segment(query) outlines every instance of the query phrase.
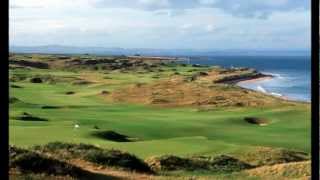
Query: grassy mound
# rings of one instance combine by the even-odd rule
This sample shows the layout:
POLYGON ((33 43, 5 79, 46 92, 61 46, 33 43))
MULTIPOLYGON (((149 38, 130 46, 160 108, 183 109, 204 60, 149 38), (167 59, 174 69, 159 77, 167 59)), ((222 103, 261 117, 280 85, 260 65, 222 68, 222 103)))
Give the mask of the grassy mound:
POLYGON ((106 166, 112 166, 130 170, 134 171, 141 172, 151 173, 152 171, 148 166, 148 165, 141 160, 139 159, 135 156, 128 153, 123 152, 116 150, 93 150, 87 152, 84 157, 85 160, 101 165, 106 166))
POLYGON ((39 154, 35 152, 30 151, 14 147, 10 147, 9 149, 10 159, 10 168, 15 168, 22 172, 23 173, 42 173, 50 175, 68 175, 74 177, 80 177, 86 174, 83 170, 79 168, 64 162, 39 154))
POLYGON ((34 116, 28 113, 25 112, 20 115, 21 116, 16 117, 17 120, 26 121, 48 121, 47 119, 34 116))
POLYGON ((26 80, 28 76, 25 74, 10 74, 9 77, 9 81, 12 82, 17 82, 26 80))
POLYGON ((206 76, 210 75, 206 72, 201 72, 203 71, 196 73, 191 76, 186 78, 186 81, 194 81, 198 79, 198 78, 204 76, 206 76))
POLYGON ((10 59, 9 64, 22 66, 25 67, 25 66, 28 67, 43 69, 48 69, 49 67, 49 65, 47 63, 36 61, 19 60, 11 60, 10 59))
POLYGON ((22 88, 24 87, 20 86, 12 84, 12 85, 9 86, 12 88, 22 88))
POLYGON ((285 149, 279 148, 274 148, 260 147, 253 151, 248 152, 241 155, 240 159, 253 165, 257 166, 272 165, 285 163, 296 162, 305 161, 310 159, 310 157, 307 153, 285 149))
POLYGON ((44 153, 52 153, 58 155, 63 158, 73 158, 79 156, 84 152, 90 150, 97 150, 101 149, 97 147, 92 145, 80 143, 80 144, 65 143, 59 142, 52 142, 47 144, 39 146, 34 146, 33 149, 39 152, 44 153), (65 155, 66 155, 66 157, 62 156, 65 155))
POLYGON ((12 169, 9 172, 9 179, 16 180, 49 180, 72 180, 76 178, 66 175, 68 176, 66 176, 58 175, 60 176, 54 175, 41 174, 31 173, 25 173, 21 174, 21 173, 16 171, 12 169))
POLYGON ((21 102, 18 98, 14 97, 9 97, 9 104, 18 103, 16 102, 21 102))
POLYGON ((14 160, 18 155, 22 155, 20 154, 31 152, 25 149, 20 148, 13 146, 9 146, 9 161, 10 159, 9 164, 11 167, 11 163, 12 161, 10 160, 14 160))
POLYGON ((158 171, 167 171, 176 170, 187 169, 191 168, 190 165, 191 163, 192 165, 192 161, 189 159, 179 157, 170 155, 166 155, 164 156, 156 157, 152 157, 147 159, 146 162, 153 170, 158 171))
POLYGON ((209 169, 211 170, 227 172, 240 171, 240 170, 253 168, 253 166, 235 158, 230 156, 224 155, 219 155, 221 156, 213 157, 207 157, 203 156, 199 158, 199 160, 203 160, 208 162, 209 164, 209 169))
POLYGON ((276 165, 268 166, 264 166, 246 171, 247 174, 251 177, 259 177, 259 179, 303 179, 308 180, 306 179, 311 179, 311 162, 309 161, 303 161, 305 162, 300 162, 288 163, 276 165))
POLYGON ((257 92, 252 91, 230 85, 218 84, 198 84, 198 82, 186 82, 178 77, 163 81, 159 81, 154 83, 134 85, 111 92, 110 100, 117 102, 125 102, 141 104, 149 104, 161 106, 193 106, 230 107, 238 107, 240 106, 245 107, 249 106, 250 107, 271 106, 276 104, 278 105, 282 103, 279 99, 257 92))
POLYGON ((35 146, 34 149, 35 151, 43 153, 51 154, 60 158, 79 158, 99 165, 116 167, 139 172, 152 173, 152 170, 148 166, 148 165, 134 155, 125 152, 114 150, 102 149, 92 145, 84 144, 76 144, 56 142, 52 142, 42 146, 35 146))
POLYGON ((128 136, 112 131, 96 131, 90 134, 94 135, 93 136, 106 140, 120 142, 129 142, 131 141, 128 136))
POLYGON ((34 75, 29 78, 29 81, 32 83, 42 83, 55 84, 59 82, 68 82, 72 80, 73 78, 69 79, 71 78, 58 76, 47 74, 37 74, 39 75, 34 75))
POLYGON ((249 123, 252 124, 263 126, 269 124, 269 121, 266 119, 255 117, 245 117, 244 120, 249 123))
POLYGON ((167 156, 153 157, 146 160, 146 161, 150 167, 154 170, 162 171, 183 170, 193 171, 196 170, 206 170, 216 172, 229 172, 240 171, 240 170, 253 168, 254 167, 249 164, 248 164, 230 156, 222 155, 215 157, 206 156, 202 156, 186 158, 176 157, 178 156, 165 155, 167 156))
MULTIPOLYGON (((54 84, 58 82, 62 82, 66 81, 66 78, 55 76, 47 74, 20 74, 16 73, 18 74, 10 74, 10 79, 9 77, 10 82, 19 82, 28 80, 28 82, 33 83, 39 83, 37 84, 45 83, 54 84)), ((14 85, 10 86, 13 88, 22 88, 22 87, 14 85)))

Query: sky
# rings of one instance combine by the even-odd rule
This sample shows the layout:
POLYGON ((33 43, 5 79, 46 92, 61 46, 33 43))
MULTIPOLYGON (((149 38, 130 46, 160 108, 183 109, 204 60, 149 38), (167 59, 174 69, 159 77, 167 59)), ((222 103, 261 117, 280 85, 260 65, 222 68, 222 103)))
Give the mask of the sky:
POLYGON ((31 46, 54 45, 133 48, 172 49, 208 49, 212 50, 233 49, 275 49, 279 50, 302 49, 307 49, 311 47, 311 15, 310 0, 75 0, 71 1, 65 0, 10 0, 9 19, 9 41, 11 46, 31 46))

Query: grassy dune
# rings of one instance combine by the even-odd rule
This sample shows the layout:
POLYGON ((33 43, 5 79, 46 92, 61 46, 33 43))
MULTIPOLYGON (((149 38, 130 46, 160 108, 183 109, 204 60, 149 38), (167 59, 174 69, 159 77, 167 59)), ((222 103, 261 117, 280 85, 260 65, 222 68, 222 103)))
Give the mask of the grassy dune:
MULTIPOLYGON (((54 141, 92 144, 102 148, 113 148, 129 152, 143 159, 151 156, 168 154, 181 156, 196 155, 213 155, 226 154, 239 155, 244 152, 253 151, 259 146, 291 149, 310 153, 310 104, 290 102, 260 94, 259 98, 271 99, 273 103, 265 105, 231 107, 207 106, 199 106, 167 107, 127 102, 119 102, 109 101, 113 93, 139 83, 149 84, 174 77, 188 77, 200 71, 207 71, 211 68, 174 65, 160 67, 162 72, 156 71, 130 70, 123 72, 116 70, 96 70, 76 68, 72 69, 55 68, 43 69, 31 67, 31 69, 21 68, 14 68, 10 70, 10 78, 15 79, 10 81, 10 97, 15 97, 16 101, 10 104, 10 144, 22 147, 29 147, 54 141), (129 142, 118 142, 92 135, 98 131, 113 131, 133 139, 129 142), (244 117, 260 117, 269 120, 268 126, 260 126, 251 124, 245 121, 244 117), (47 119, 49 121, 22 121, 16 119, 23 113, 28 113, 35 117, 47 119), (46 76, 50 80, 40 83, 31 83, 30 78, 46 76), (80 80, 87 82, 83 84, 74 83, 80 80), (79 128, 74 128, 75 124, 79 124, 79 128), (73 94, 66 94, 66 92, 73 92, 73 94), (108 95, 101 92, 107 91, 108 95), (11 85, 20 86, 18 88, 11 85)), ((48 62, 46 58, 41 56, 35 56, 30 61, 48 62)), ((203 78, 193 83, 203 83, 205 79, 203 78)), ((230 84, 230 88, 237 88, 230 84)))

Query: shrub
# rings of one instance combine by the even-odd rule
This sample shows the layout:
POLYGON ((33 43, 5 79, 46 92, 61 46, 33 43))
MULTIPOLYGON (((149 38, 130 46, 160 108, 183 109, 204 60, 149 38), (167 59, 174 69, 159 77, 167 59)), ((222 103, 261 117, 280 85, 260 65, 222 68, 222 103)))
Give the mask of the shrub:
POLYGON ((9 166, 11 166, 12 159, 13 161, 18 155, 29 152, 29 151, 24 149, 13 146, 9 146, 9 166))
POLYGON ((107 166, 113 166, 117 167, 131 170, 141 172, 148 172, 148 173, 152 172, 148 165, 141 160, 136 157, 136 156, 116 150, 89 150, 84 157, 84 159, 97 164, 107 166))
POLYGON ((276 148, 260 147, 251 152, 244 153, 241 158, 245 161, 257 166, 272 165, 284 163, 296 162, 309 160, 310 158, 308 154, 304 152, 297 151, 280 148, 276 148))
POLYGON ((18 98, 14 97, 9 97, 9 104, 14 104, 12 103, 20 102, 20 100, 18 98))
POLYGON ((61 142, 51 142, 45 145, 39 146, 34 146, 34 149, 46 152, 53 152, 61 150, 63 150, 73 154, 78 152, 79 153, 81 154, 83 152, 81 151, 94 150, 100 149, 97 147, 92 145, 80 143, 80 144, 65 143, 61 142))
POLYGON ((200 156, 196 157, 184 158, 179 157, 170 155, 164 155, 166 156, 154 157, 150 158, 146 160, 147 164, 154 170, 166 171, 177 170, 185 170, 189 171, 198 170, 204 170, 218 172, 227 172, 240 171, 240 170, 252 168, 253 166, 232 157, 224 155, 219 156, 215 157, 207 156, 200 156))
POLYGON ((83 159, 90 162, 105 166, 112 166, 131 170, 141 172, 150 173, 154 172, 148 167, 148 165, 134 155, 116 150, 110 150, 102 149, 92 145, 84 144, 77 144, 57 142, 53 142, 45 145, 40 146, 36 146, 33 148, 36 152, 43 153, 48 153, 60 158, 76 158, 83 159))
POLYGON ((10 75, 9 81, 12 82, 14 82, 23 81, 27 79, 27 76, 24 74, 12 74, 14 75, 10 75))
POLYGON ((186 169, 190 168, 191 161, 190 159, 182 158, 176 156, 168 155, 163 155, 165 156, 156 157, 152 157, 147 159, 146 161, 149 166, 154 170, 157 171, 161 170, 165 170, 165 171, 186 169))
POLYGON ((213 160, 209 161, 210 166, 209 164, 211 170, 221 171, 225 172, 240 171, 240 170, 253 168, 254 167, 249 164, 248 164, 230 156, 224 155, 219 155, 221 156, 214 157, 213 160))

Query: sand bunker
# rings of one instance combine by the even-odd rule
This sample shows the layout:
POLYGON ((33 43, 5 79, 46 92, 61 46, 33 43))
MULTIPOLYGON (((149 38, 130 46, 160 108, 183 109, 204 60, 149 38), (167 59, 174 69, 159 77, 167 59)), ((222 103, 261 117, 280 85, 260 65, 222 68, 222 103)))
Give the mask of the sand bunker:
POLYGON ((20 115, 21 116, 16 117, 17 120, 26 121, 48 121, 47 119, 34 116, 28 113, 25 112, 20 115))
POLYGON ((57 106, 50 106, 46 105, 41 107, 43 109, 60 109, 63 107, 57 106))
POLYGON ((73 81, 72 84, 75 85, 87 85, 92 84, 92 82, 84 80, 75 80, 77 81, 73 81))
POLYGON ((69 91, 64 94, 68 95, 72 95, 76 93, 72 91, 71 91, 69 91))
POLYGON ((105 90, 104 90, 100 92, 102 93, 100 94, 106 95, 110 94, 110 92, 105 90))
POLYGON ((93 132, 92 135, 99 138, 106 140, 120 142, 131 142, 130 138, 128 136, 112 131, 95 131, 97 132, 93 132))
POLYGON ((269 120, 263 118, 253 117, 245 117, 244 120, 249 123, 252 124, 258 125, 261 126, 265 126, 269 124, 269 120))
POLYGON ((43 81, 41 78, 37 77, 33 78, 31 78, 30 81, 32 83, 42 83, 43 81))

